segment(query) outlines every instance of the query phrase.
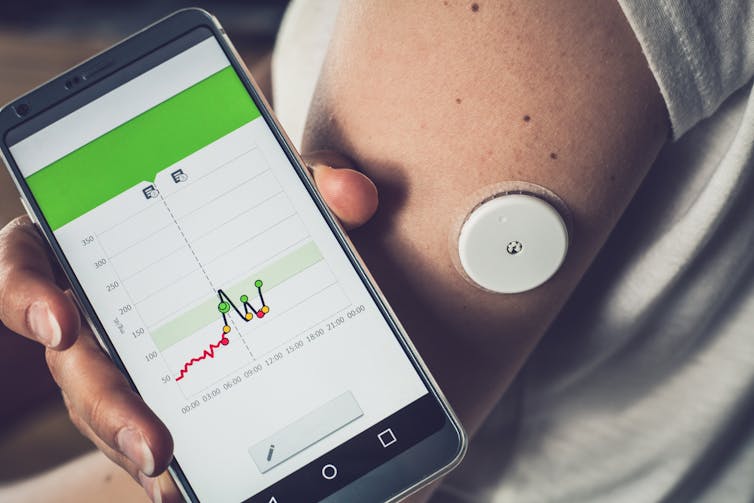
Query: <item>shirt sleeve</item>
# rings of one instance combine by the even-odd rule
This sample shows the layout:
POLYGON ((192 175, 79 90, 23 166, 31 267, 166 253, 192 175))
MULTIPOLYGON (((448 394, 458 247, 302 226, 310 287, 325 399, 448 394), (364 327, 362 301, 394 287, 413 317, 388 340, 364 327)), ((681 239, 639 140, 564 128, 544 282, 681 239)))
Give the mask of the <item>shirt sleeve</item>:
POLYGON ((754 4, 749 0, 618 0, 640 43, 664 98, 670 117, 674 139, 678 138, 703 119, 710 116, 728 96, 748 82, 754 74, 754 4))

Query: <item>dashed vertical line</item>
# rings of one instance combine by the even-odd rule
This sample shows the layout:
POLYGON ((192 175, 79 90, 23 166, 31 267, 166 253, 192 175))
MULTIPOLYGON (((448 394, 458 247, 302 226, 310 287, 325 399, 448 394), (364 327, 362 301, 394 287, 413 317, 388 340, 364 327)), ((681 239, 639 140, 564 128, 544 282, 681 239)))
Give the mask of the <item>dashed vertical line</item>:
MULTIPOLYGON (((170 208, 161 192, 158 192, 159 196, 170 216, 173 222, 179 231, 186 245, 203 274, 213 292, 217 293, 218 290, 213 283, 203 265, 185 234, 184 231, 170 208)), ((234 319, 231 317, 229 321, 232 325, 250 356, 254 361, 256 359, 247 343, 234 319)))

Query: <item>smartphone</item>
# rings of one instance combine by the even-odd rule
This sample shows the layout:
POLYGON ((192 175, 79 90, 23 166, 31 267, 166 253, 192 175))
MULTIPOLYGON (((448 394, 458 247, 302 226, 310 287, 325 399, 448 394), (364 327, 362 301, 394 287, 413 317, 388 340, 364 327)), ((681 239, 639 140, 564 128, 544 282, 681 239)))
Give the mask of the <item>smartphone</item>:
POLYGON ((285 135, 215 17, 199 9, 189 9, 175 13, 12 102, 0 111, 3 157, 20 192, 22 202, 59 261, 100 344, 172 433, 175 449, 170 471, 186 500, 208 502, 371 502, 397 500, 431 481, 460 462, 467 442, 460 424, 342 230, 317 193, 305 165, 285 135))

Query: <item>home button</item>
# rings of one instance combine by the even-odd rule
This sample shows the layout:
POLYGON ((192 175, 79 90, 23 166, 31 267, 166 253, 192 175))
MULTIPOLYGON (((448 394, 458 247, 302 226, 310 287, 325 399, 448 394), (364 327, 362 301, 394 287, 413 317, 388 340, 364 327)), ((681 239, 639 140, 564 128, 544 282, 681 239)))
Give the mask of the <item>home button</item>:
POLYGON ((337 475, 337 469, 334 465, 330 464, 328 464, 323 467, 321 472, 323 477, 327 480, 331 480, 335 478, 337 475))

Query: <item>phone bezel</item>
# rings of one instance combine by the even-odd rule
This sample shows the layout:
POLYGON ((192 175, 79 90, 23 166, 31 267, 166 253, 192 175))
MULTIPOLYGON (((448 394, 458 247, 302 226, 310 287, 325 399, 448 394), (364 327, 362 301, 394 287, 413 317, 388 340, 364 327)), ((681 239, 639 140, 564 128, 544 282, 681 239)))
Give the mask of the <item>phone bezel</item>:
MULTIPOLYGON (((0 151, 20 194, 25 207, 52 249, 80 302, 80 306, 101 344, 135 390, 134 382, 110 340, 108 335, 36 202, 10 152, 7 137, 10 131, 68 100, 77 93, 112 75, 169 43, 200 27, 208 28, 221 47, 297 174, 378 308, 403 348, 410 361, 445 414, 447 426, 443 429, 445 441, 454 435, 456 447, 435 466, 416 471, 426 473, 409 486, 393 492, 390 500, 397 500, 440 477, 459 464, 467 448, 467 437, 459 421, 422 360, 339 223, 321 198, 303 161, 272 113, 268 104, 221 26, 214 16, 201 9, 192 8, 179 11, 149 26, 42 85, 0 109, 0 151), (109 71, 101 71, 98 77, 73 90, 66 88, 65 83, 72 76, 105 66, 109 71), (17 117, 12 108, 22 102, 31 104, 31 112, 23 118, 17 117)), ((178 461, 174 459, 170 467, 171 473, 186 497, 192 501, 199 501, 178 461)), ((439 444, 440 440, 433 440, 434 434, 402 454, 419 451, 423 444, 433 441, 439 444)), ((339 491, 346 489, 361 491, 360 483, 368 477, 364 476, 339 491)), ((379 468, 369 473, 374 477, 379 468)), ((384 487, 386 480, 379 480, 384 487)))

